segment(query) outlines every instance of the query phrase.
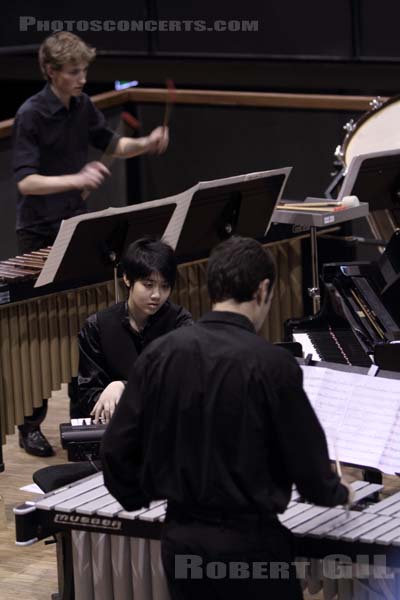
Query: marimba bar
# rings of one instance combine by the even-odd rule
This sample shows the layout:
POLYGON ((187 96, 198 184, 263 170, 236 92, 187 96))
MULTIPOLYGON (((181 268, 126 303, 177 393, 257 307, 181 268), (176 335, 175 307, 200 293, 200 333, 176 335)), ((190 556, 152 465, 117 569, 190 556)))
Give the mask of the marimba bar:
POLYGON ((33 278, 37 278, 41 271, 47 259, 51 249, 51 247, 42 249, 42 250, 24 254, 4 261, 0 261, 0 283, 13 283, 17 280, 27 280, 33 278))

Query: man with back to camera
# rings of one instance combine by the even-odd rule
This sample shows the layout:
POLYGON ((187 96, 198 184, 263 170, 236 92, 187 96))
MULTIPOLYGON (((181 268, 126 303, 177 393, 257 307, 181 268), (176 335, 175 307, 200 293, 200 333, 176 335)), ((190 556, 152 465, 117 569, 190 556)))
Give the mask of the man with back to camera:
MULTIPOLYGON (((95 57, 95 49, 88 46, 77 36, 68 32, 58 32, 45 39, 39 50, 39 65, 47 83, 41 91, 27 100, 17 111, 13 132, 13 168, 19 194, 17 202, 17 222, 16 227, 19 253, 31 252, 52 244, 63 219, 87 212, 85 198, 88 191, 98 188, 110 173, 102 163, 97 161, 87 162, 89 144, 116 157, 128 158, 145 153, 163 153, 168 146, 168 128, 158 127, 145 137, 137 138, 120 137, 107 127, 105 118, 82 90, 86 82, 88 67, 95 57)), ((19 426, 20 444, 28 453, 40 456, 50 456, 54 452, 39 428, 47 413, 47 399, 41 407, 34 410, 32 417, 25 417, 24 424, 19 426)))
POLYGON ((173 600, 260 599, 302 599, 302 593, 295 574, 292 534, 276 519, 287 507, 294 483, 303 497, 316 504, 330 506, 348 502, 348 489, 331 469, 325 435, 302 387, 302 372, 294 358, 285 350, 256 335, 270 308, 275 278, 273 256, 254 239, 234 237, 218 245, 211 255, 208 267, 208 287, 213 309, 192 326, 172 332, 154 341, 138 358, 130 375, 127 386, 103 439, 102 450, 105 484, 126 510, 135 510, 157 499, 168 499, 168 509, 162 537, 162 558, 173 600), (239 563, 247 565, 249 577, 237 578, 207 576, 207 565, 214 566, 216 561, 226 565, 226 572, 239 563), (257 566, 265 562, 272 577, 257 577, 257 566), (188 555, 193 558, 196 569, 189 566, 188 555), (274 564, 283 568, 274 571, 274 564))

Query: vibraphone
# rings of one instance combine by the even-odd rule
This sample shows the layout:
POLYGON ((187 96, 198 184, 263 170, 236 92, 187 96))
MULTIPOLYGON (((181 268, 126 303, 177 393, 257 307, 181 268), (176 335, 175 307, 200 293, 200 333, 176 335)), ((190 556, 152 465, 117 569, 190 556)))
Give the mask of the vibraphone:
MULTIPOLYGON (((149 600, 169 600, 160 557, 160 538, 165 512, 165 502, 154 502, 149 508, 127 513, 105 488, 102 474, 99 473, 50 493, 35 502, 28 502, 14 509, 16 524, 16 537, 18 545, 27 545, 61 531, 71 532, 75 591, 75 600, 110 600, 114 598, 149 600)), ((295 534, 298 556, 327 559, 335 573, 335 554, 355 560, 362 556, 364 575, 343 579, 324 577, 323 561, 306 559, 299 560, 300 572, 311 593, 323 589, 327 600, 339 599, 376 600, 384 598, 398 600, 399 580, 390 569, 382 574, 386 595, 379 595, 380 579, 374 580, 370 570, 365 578, 365 558, 373 563, 376 557, 383 557, 388 567, 400 567, 400 492, 360 510, 347 511, 344 507, 326 508, 303 503, 295 491, 288 509, 279 519, 295 534)), ((354 482, 355 500, 360 502, 380 490, 382 486, 365 482, 354 482)))
MULTIPOLYGON (((0 262, 0 419, 1 443, 5 444, 5 435, 14 433, 15 425, 21 424, 25 415, 29 414, 64 383, 77 375, 78 361, 77 333, 89 315, 114 303, 114 282, 102 282, 87 286, 82 282, 63 290, 59 283, 57 288, 50 285, 43 288, 33 288, 34 282, 49 251, 45 250, 0 262)), ((283 322, 290 317, 302 314, 301 243, 299 237, 268 244, 276 259, 279 275, 270 316, 263 329, 263 333, 271 342, 281 339, 283 322)), ((186 307, 196 319, 210 308, 207 291, 206 274, 207 260, 180 265, 172 300, 186 307)))

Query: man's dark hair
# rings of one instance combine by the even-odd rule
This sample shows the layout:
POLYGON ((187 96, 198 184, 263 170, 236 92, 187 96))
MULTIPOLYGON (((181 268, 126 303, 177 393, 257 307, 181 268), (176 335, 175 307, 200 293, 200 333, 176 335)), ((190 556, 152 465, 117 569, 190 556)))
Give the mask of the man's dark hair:
POLYGON ((276 276, 276 268, 274 259, 270 251, 265 248, 254 239, 234 236, 215 247, 211 254, 208 264, 208 291, 212 303, 233 299, 237 302, 251 301, 261 281, 267 278, 271 281, 269 291, 273 287, 276 276))
POLYGON ((160 274, 170 286, 172 290, 175 283, 177 266, 175 255, 173 249, 166 243, 158 239, 150 237, 146 237, 137 240, 129 245, 121 261, 122 270, 131 284, 138 280, 145 279, 155 272, 160 274))

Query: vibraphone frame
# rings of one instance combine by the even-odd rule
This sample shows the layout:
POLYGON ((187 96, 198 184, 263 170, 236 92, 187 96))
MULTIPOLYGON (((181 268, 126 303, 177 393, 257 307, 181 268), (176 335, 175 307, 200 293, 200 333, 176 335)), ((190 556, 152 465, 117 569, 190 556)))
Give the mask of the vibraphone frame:
MULTIPOLYGON (((87 572, 81 561, 90 563, 92 536, 87 534, 95 534, 94 543, 101 542, 102 533, 106 535, 107 545, 119 547, 115 536, 138 539, 147 540, 160 540, 165 512, 165 503, 156 500, 149 509, 126 513, 107 491, 101 473, 89 477, 54 491, 35 502, 28 502, 14 509, 16 516, 16 538, 19 545, 28 545, 55 534, 58 542, 60 591, 62 600, 74 600, 74 591, 71 585, 74 564, 80 574, 77 580, 80 598, 87 598, 82 592, 81 579, 87 572), (79 559, 72 560, 71 544, 75 546, 79 559), (89 556, 83 554, 86 547, 89 556)), ((295 491, 287 510, 281 517, 282 523, 294 532, 296 544, 295 555, 309 559, 326 559, 332 563, 336 554, 358 563, 358 558, 363 557, 363 566, 369 564, 382 568, 382 560, 376 565, 375 559, 379 556, 384 557, 388 567, 400 568, 400 492, 378 503, 359 511, 351 510, 348 520, 343 506, 331 509, 303 503, 295 491), (341 538, 336 540, 321 536, 316 532, 320 528, 341 538), (384 539, 388 536, 386 543, 366 543, 361 541, 363 535, 370 539, 384 539), (397 514, 393 522, 389 515, 397 514), (387 542, 391 535, 395 541, 387 542), (382 535, 382 528, 387 533, 382 535)), ((383 487, 365 482, 354 482, 356 498, 367 498, 383 487)), ((144 600, 160 600, 150 592, 143 596, 144 600)), ((115 583, 125 580, 120 572, 115 583)), ((104 553, 101 552, 101 565, 104 561, 104 553)), ((108 585, 112 587, 112 582, 107 580, 108 585)), ((159 562, 159 544, 157 554, 159 562)), ((139 590, 141 584, 139 573, 139 590)))

